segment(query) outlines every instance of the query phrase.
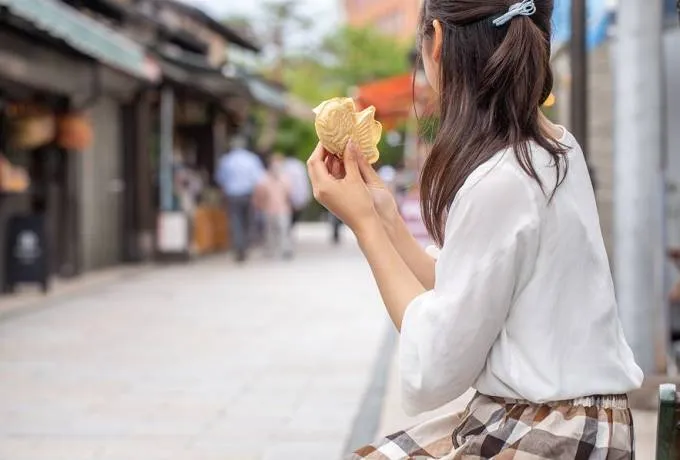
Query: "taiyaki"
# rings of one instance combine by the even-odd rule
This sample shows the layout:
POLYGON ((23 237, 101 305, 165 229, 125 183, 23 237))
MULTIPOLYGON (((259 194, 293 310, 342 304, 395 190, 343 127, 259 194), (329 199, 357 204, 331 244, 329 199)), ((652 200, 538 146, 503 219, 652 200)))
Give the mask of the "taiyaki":
POLYGON ((353 140, 371 165, 379 159, 379 153, 377 145, 382 135, 382 124, 375 120, 375 108, 371 106, 360 112, 356 112, 356 107, 352 98, 334 98, 323 102, 313 110, 316 115, 315 127, 319 140, 327 151, 341 158, 349 140, 353 140))

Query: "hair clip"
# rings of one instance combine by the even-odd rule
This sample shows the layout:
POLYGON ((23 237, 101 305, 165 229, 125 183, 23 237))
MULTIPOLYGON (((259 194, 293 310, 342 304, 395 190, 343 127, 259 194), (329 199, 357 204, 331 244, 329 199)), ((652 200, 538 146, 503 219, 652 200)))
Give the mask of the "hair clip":
POLYGON ((531 16, 535 13, 537 9, 534 0, 524 0, 510 6, 508 11, 506 13, 492 21, 496 27, 501 27, 507 23, 515 17, 520 16, 531 16))

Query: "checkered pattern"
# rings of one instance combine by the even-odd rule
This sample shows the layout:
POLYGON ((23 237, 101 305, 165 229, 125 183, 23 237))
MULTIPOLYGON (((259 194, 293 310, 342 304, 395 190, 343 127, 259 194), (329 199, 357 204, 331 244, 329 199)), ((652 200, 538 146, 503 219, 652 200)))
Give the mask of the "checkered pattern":
POLYGON ((495 459, 500 460, 630 460, 634 458, 632 416, 625 396, 585 398, 581 400, 541 405, 520 401, 511 401, 477 394, 464 413, 438 418, 404 431, 393 434, 373 445, 364 447, 356 451, 349 459, 390 460, 406 459, 473 460, 495 459))

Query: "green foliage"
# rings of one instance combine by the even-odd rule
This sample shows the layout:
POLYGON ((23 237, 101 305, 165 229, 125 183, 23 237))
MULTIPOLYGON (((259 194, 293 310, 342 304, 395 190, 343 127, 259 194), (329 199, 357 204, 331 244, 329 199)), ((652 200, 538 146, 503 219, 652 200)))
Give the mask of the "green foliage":
POLYGON ((320 51, 322 56, 329 64, 329 70, 335 79, 346 88, 372 81, 398 75, 408 71, 410 65, 408 59, 409 48, 395 39, 385 36, 370 28, 358 28, 346 27, 340 29, 325 40, 320 51))
POLYGON ((380 152, 380 156, 379 165, 390 165, 396 167, 401 163, 404 155, 404 151, 406 135, 406 129, 404 125, 395 129, 394 131, 398 132, 400 136, 400 142, 393 146, 388 143, 388 132, 384 132, 382 137, 378 145, 378 148, 380 152))
POLYGON ((301 6, 298 0, 267 0, 262 6, 262 11, 265 12, 266 19, 265 23, 270 24, 275 23, 274 29, 279 27, 285 29, 290 26, 300 27, 305 29, 311 27, 312 21, 306 14, 300 12, 301 6))
POLYGON ((342 28, 327 37, 319 49, 308 55, 287 57, 284 72, 284 82, 292 94, 309 104, 314 105, 327 98, 347 95, 352 87, 372 81, 405 73, 409 70, 408 53, 409 49, 397 41, 366 28, 342 28))
POLYGON ((291 94, 313 107, 323 100, 336 96, 346 94, 346 87, 341 84, 328 67, 312 57, 302 56, 288 58, 284 72, 284 82, 291 94))
POLYGON ((296 157, 304 161, 308 158, 318 142, 318 139, 313 124, 308 122, 302 121, 292 117, 286 116, 281 118, 274 147, 274 149, 288 156, 296 157))
MULTIPOLYGON (((285 84, 291 94, 313 107, 323 100, 333 97, 346 96, 352 87, 371 81, 405 73, 409 70, 408 48, 397 41, 369 29, 343 28, 336 31, 325 39, 321 48, 308 55, 287 56, 283 75, 285 84)), ((305 159, 315 146, 318 140, 312 123, 285 117, 280 122, 275 148, 290 155, 305 159)), ((380 145, 381 157, 386 164, 397 164, 403 155, 403 145, 392 147, 387 144, 385 135, 380 145)))

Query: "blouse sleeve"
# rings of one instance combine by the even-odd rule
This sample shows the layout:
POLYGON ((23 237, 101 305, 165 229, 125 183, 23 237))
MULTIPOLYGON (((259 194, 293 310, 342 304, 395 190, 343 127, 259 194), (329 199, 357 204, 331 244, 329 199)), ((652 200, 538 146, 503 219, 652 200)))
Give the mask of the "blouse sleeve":
POLYGON ((472 386, 483 369, 489 352, 504 325, 515 293, 533 269, 538 247, 539 215, 533 192, 525 177, 521 177, 518 171, 499 165, 473 185, 461 191, 450 210, 446 225, 446 238, 437 260, 435 288, 414 299, 407 309, 402 323, 399 355, 404 410, 411 415, 435 409, 459 397, 472 386))

